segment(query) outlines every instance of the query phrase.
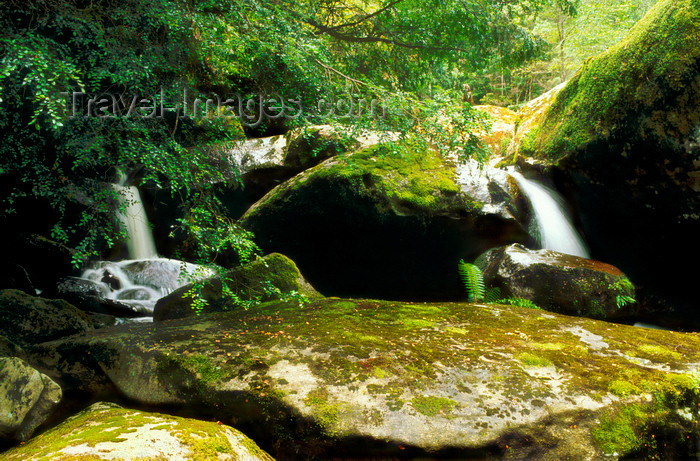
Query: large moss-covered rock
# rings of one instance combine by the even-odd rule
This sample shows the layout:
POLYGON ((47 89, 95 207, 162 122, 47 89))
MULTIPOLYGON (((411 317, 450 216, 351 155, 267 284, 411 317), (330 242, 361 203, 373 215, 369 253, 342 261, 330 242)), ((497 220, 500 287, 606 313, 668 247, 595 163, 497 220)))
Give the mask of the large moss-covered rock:
MULTIPOLYGON (((475 198, 471 184, 463 186, 460 182, 456 162, 430 149, 411 152, 392 152, 390 144, 381 144, 350 155, 332 158, 278 186, 253 206, 242 218, 242 225, 254 232, 261 247, 268 252, 280 252, 291 257, 314 286, 326 295, 347 295, 402 299, 446 299, 459 297, 461 291, 455 267, 459 259, 473 259, 490 247, 506 243, 527 241, 529 237, 517 219, 521 212, 514 198, 516 191, 509 184, 492 181, 480 186, 488 200, 500 204, 485 208, 483 200, 475 198)), ((472 174, 479 175, 483 172, 475 167, 472 174)))
MULTIPOLYGON (((145 404, 180 405, 242 428, 275 457, 282 459, 399 457, 468 459, 476 456, 506 459, 616 459, 622 456, 654 455, 653 448, 673 450, 678 457, 695 448, 698 414, 698 372, 700 368, 700 336, 632 327, 508 306, 455 303, 430 304, 325 298, 300 309, 297 305, 272 302, 256 308, 157 323, 111 327, 90 335, 36 346, 32 353, 58 381, 69 383, 77 361, 90 365, 126 397, 145 404)), ((91 384, 72 381, 77 388, 91 384)))
POLYGON ((617 319, 632 318, 635 308, 635 290, 633 285, 623 273, 615 267, 602 262, 548 250, 532 251, 518 244, 502 247, 490 250, 478 258, 476 263, 483 272, 484 281, 487 286, 500 288, 502 297, 514 297, 523 298, 531 301, 541 308, 572 315, 580 315, 597 318, 617 319))
POLYGON ((48 377, 40 373, 18 358, 0 357, 0 439, 19 441, 26 441, 32 434, 52 413, 61 400, 62 396, 62 389, 48 377))
POLYGON ((503 156, 506 152, 515 135, 515 124, 518 117, 517 113, 507 108, 490 105, 481 105, 479 106, 474 106, 474 109, 484 112, 490 117, 490 125, 489 129, 482 132, 476 133, 482 143, 496 156, 503 156))
POLYGON ((18 290, 1 290, 0 295, 0 332, 9 340, 19 346, 24 346, 60 338, 66 336, 83 332, 93 329, 90 319, 82 312, 64 300, 50 300, 31 296, 18 290))
POLYGON ((269 289, 270 285, 278 290, 282 295, 296 295, 308 298, 316 298, 321 296, 304 278, 293 261, 281 254, 273 253, 243 266, 230 270, 221 277, 210 278, 202 283, 201 289, 197 292, 192 284, 185 285, 159 300, 156 304, 153 315, 155 321, 192 316, 198 313, 226 310, 228 299, 223 295, 223 279, 231 293, 244 301, 254 300, 263 301, 268 301, 275 298, 276 294, 269 289), (201 301, 205 301, 204 305, 195 310, 194 306, 195 298, 193 293, 198 293, 201 301))
POLYGON ((120 460, 187 460, 272 461, 272 458, 247 437, 233 428, 216 423, 122 408, 112 403, 96 403, 57 426, 30 441, 3 454, 5 460, 120 460))
POLYGON ((686 270, 687 262, 700 258, 697 237, 700 233, 700 86, 700 2, 696 0, 660 0, 620 43, 586 62, 558 94, 536 129, 531 130, 527 142, 521 143, 520 153, 550 166, 558 186, 570 199, 578 214, 593 255, 620 268, 648 291, 661 291, 678 307, 687 306, 687 321, 699 323, 696 314, 695 272, 686 270))

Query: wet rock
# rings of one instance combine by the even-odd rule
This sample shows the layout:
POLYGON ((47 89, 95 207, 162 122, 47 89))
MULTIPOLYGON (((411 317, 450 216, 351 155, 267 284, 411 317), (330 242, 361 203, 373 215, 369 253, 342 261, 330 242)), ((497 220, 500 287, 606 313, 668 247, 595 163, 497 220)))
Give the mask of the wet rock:
POLYGON ((32 434, 51 414, 62 398, 62 390, 54 381, 34 369, 18 358, 0 357, 0 437, 6 440, 26 441, 32 434))
POLYGON ((530 250, 520 245, 517 244, 490 250, 476 260, 476 264, 482 269, 485 285, 499 287, 503 297, 518 297, 530 300, 544 309, 562 313, 598 318, 617 319, 631 317, 635 310, 634 287, 627 277, 617 268, 602 262, 548 250, 530 250))
POLYGON ((216 423, 122 408, 113 403, 96 403, 62 423, 28 442, 3 454, 3 460, 74 459, 110 460, 119 459, 165 459, 169 460, 200 459, 263 461, 272 461, 272 458, 242 433, 231 427, 216 423))
MULTIPOLYGON (((696 372, 700 371, 700 336, 639 328, 509 306, 456 303, 416 303, 322 298, 304 307, 275 301, 256 307, 150 324, 118 326, 89 336, 36 345, 32 353, 45 359, 58 380, 67 382, 86 356, 98 362, 96 372, 121 395, 143 404, 180 405, 245 429, 254 440, 266 441, 265 450, 280 459, 308 459, 394 457, 469 459, 473 457, 528 460, 644 458, 644 447, 669 445, 678 453, 694 448, 694 440, 686 439, 699 416, 696 372)), ((84 377, 81 386, 92 386, 98 376, 84 377)))

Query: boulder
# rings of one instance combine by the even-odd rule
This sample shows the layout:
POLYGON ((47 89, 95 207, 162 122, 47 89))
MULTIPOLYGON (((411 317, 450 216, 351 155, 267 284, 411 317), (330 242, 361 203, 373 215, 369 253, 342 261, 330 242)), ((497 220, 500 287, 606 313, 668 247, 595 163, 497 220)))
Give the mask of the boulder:
POLYGON ((224 296, 222 290, 224 279, 229 290, 242 301, 251 301, 262 302, 277 298, 276 294, 270 291, 269 286, 277 288, 282 295, 315 298, 321 296, 304 278, 293 261, 281 254, 273 253, 243 266, 226 272, 222 277, 213 277, 204 282, 200 292, 201 298, 207 304, 196 309, 194 304, 195 299, 192 295, 195 288, 193 284, 185 285, 157 302, 155 307, 153 316, 155 321, 192 316, 204 312, 215 312, 231 308, 229 299, 224 296))
POLYGON ((90 319, 81 311, 64 300, 51 300, 34 297, 17 290, 1 290, 0 295, 0 331, 8 340, 22 347, 71 335, 85 332, 93 329, 90 319))
POLYGON ((700 230, 700 97, 700 6, 697 0, 663 0, 658 2, 621 42, 600 55, 589 59, 556 96, 536 129, 530 130, 529 143, 521 143, 520 154, 549 166, 559 189, 567 196, 577 211, 593 255, 620 268, 647 291, 660 293, 680 310, 685 310, 688 327, 698 328, 700 324, 696 311, 695 272, 687 269, 688 261, 700 259, 700 246, 696 243, 700 230))
POLYGON ((518 118, 519 114, 507 108, 490 105, 482 105, 478 106, 474 106, 474 108, 489 115, 491 124, 488 131, 481 133, 476 133, 479 138, 497 157, 501 157, 505 155, 515 135, 515 125, 518 118))
POLYGON ((490 250, 476 259, 476 264, 482 270, 485 284, 489 286, 498 287, 503 297, 517 297, 527 299, 544 309, 567 314, 606 319, 622 319, 631 317, 635 310, 635 289, 629 279, 616 267, 594 260, 548 250, 530 250, 518 244, 502 247, 490 250))
MULTIPOLYGON (((284 459, 355 459, 390 458, 544 460, 577 459, 605 460, 643 458, 679 459, 694 451, 699 398, 700 335, 640 328, 510 306, 458 303, 419 303, 322 298, 302 307, 292 303, 272 302, 255 307, 149 324, 133 324, 103 329, 86 337, 75 337, 35 346, 32 352, 60 382, 67 382, 79 363, 92 360, 105 382, 115 387, 121 396, 142 404, 178 406, 241 428, 276 458, 284 459)), ((94 378, 75 385, 92 386, 94 378)))
POLYGON ((248 210, 240 223, 255 234, 257 242, 265 252, 281 252, 293 259, 310 282, 324 294, 338 296, 376 297, 387 299, 456 299, 462 293, 455 267, 460 259, 473 259, 491 247, 516 242, 527 242, 530 238, 518 219, 522 210, 516 202, 517 191, 510 182, 475 180, 461 183, 463 173, 481 178, 487 177, 480 168, 460 169, 456 161, 431 149, 396 152, 391 144, 380 144, 349 155, 331 158, 276 187, 248 210), (489 200, 488 206, 481 198, 475 198, 474 187, 489 200))
POLYGON ((73 459, 108 460, 120 459, 209 460, 221 460, 272 461, 271 457, 243 434, 235 429, 216 422, 204 421, 136 410, 126 409, 112 403, 99 402, 92 405, 81 412, 23 445, 12 449, 2 455, 5 460, 73 459))
POLYGON ((28 440, 37 427, 47 420, 61 400, 62 396, 62 390, 54 381, 34 369, 18 358, 0 357, 0 437, 6 440, 24 441, 28 440))

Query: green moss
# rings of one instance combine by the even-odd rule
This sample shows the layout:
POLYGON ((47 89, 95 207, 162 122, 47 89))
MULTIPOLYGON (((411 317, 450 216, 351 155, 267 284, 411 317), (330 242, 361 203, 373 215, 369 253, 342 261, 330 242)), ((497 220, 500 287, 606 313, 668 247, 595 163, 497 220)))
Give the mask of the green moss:
POLYGON ((305 400, 306 406, 311 407, 314 415, 319 424, 330 436, 338 436, 340 429, 338 424, 340 412, 347 411, 347 405, 340 403, 333 403, 329 402, 329 393, 327 389, 323 388, 318 388, 309 392, 305 400))
POLYGON ((536 355, 528 353, 522 353, 519 357, 520 361, 527 366, 540 367, 545 367, 553 365, 551 361, 546 358, 536 355))
POLYGON ((612 394, 619 396, 623 396, 636 395, 642 393, 639 387, 636 386, 627 381, 621 380, 615 380, 609 384, 609 389, 612 394))
POLYGON ((638 347, 638 350, 644 354, 656 359, 668 360, 677 361, 683 357, 679 353, 671 350, 665 347, 660 345, 648 344, 643 344, 638 347))
POLYGON ((442 416, 449 416, 459 405, 456 401, 445 398, 433 396, 416 396, 410 401, 411 405, 417 412, 429 417, 442 416))
POLYGON ((647 419, 647 414, 640 405, 630 405, 625 407, 617 414, 613 416, 604 418, 598 426, 593 429, 592 434, 597 444, 605 453, 612 454, 614 453, 623 454, 631 453, 639 449, 643 445, 644 441, 640 434, 647 419))
MULTIPOLYGON (((63 449, 73 446, 86 445, 93 448, 102 443, 118 443, 126 440, 125 434, 132 433, 142 426, 157 423, 161 423, 149 430, 166 430, 191 451, 187 458, 196 461, 204 461, 218 458, 219 454, 236 455, 228 439, 224 434, 224 428, 216 423, 183 418, 155 413, 149 413, 121 408, 111 404, 104 405, 96 410, 83 412, 24 444, 5 453, 3 459, 34 459, 38 461, 50 461, 55 459, 68 460, 105 459, 99 455, 57 456, 63 449)), ((264 459, 272 459, 248 438, 242 437, 244 445, 252 454, 264 459)), ((168 459, 163 456, 149 459, 168 459)))

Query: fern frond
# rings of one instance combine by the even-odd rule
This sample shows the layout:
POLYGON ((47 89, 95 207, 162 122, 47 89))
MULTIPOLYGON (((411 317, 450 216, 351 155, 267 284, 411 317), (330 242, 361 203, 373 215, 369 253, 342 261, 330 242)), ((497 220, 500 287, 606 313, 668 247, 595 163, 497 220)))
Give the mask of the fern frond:
POLYGON ((484 297, 484 302, 487 303, 498 303, 502 299, 500 287, 492 287, 488 289, 487 289, 485 294, 484 297))
POLYGON ((530 300, 524 298, 516 297, 512 297, 503 299, 498 302, 504 304, 533 309, 541 310, 543 309, 530 300))
POLYGON ((483 300, 485 293, 485 288, 482 271, 478 267, 472 264, 466 263, 462 260, 458 263, 458 270, 467 293, 469 302, 477 302, 483 300))

